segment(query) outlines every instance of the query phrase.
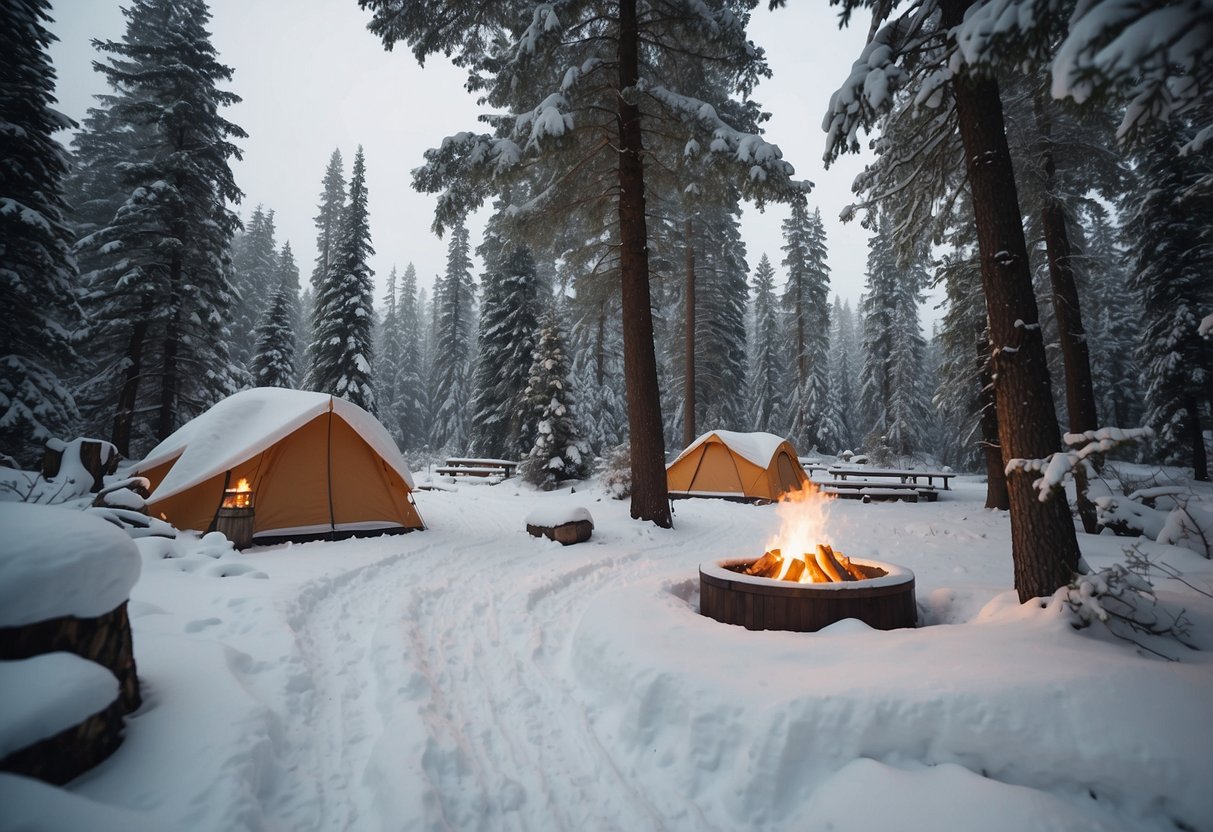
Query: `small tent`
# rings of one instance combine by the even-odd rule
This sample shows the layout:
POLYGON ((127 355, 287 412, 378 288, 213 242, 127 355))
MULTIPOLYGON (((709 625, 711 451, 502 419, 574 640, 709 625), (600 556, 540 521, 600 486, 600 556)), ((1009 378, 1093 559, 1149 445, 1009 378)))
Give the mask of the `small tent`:
POLYGON ((223 400, 169 436, 132 470, 150 481, 149 514, 162 517, 180 529, 212 530, 226 489, 245 479, 254 492, 254 543, 288 540, 328 539, 402 532, 425 527, 411 498, 413 482, 406 463, 386 429, 368 412, 345 400, 321 393, 277 388, 257 388, 240 392, 223 400))
POLYGON ((720 430, 703 434, 667 466, 667 485, 671 497, 714 497, 748 501, 776 501, 786 492, 800 490, 808 479, 791 444, 784 438, 765 432, 742 433, 720 430))

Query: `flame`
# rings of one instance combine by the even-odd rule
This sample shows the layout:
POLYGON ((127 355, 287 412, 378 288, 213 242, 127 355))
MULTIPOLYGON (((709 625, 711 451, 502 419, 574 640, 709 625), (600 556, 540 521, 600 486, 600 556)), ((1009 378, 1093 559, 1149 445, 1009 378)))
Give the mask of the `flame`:
MULTIPOLYGON (((828 530, 829 507, 833 498, 822 493, 814 483, 808 481, 801 490, 785 494, 775 508, 781 523, 780 530, 767 541, 766 551, 779 549, 784 556, 779 579, 783 579, 794 559, 805 560, 806 556, 813 557, 818 544, 832 546, 833 542, 828 530)), ((813 582, 812 570, 806 568, 799 577, 799 583, 813 582)))
POLYGON ((247 478, 241 478, 238 482, 234 490, 239 493, 242 492, 248 492, 252 490, 247 478))

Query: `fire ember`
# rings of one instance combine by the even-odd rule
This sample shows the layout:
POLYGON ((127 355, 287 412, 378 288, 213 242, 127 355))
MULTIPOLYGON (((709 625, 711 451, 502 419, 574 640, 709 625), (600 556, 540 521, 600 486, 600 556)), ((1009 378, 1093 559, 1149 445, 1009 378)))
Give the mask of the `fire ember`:
POLYGON ((815 552, 784 558, 779 548, 768 551, 747 567, 739 565, 732 570, 751 576, 797 583, 823 583, 857 581, 880 577, 888 573, 878 567, 860 565, 828 545, 817 543, 815 552))

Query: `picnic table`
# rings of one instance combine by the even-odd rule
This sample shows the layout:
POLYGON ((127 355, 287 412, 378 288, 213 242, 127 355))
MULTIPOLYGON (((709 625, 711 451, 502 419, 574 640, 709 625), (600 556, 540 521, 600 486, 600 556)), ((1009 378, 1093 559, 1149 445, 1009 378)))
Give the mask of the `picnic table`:
POLYGON ((938 489, 932 485, 925 485, 914 482, 892 482, 868 479, 858 480, 845 480, 838 479, 820 483, 821 492, 842 498, 863 499, 867 501, 874 499, 904 500, 910 502, 933 502, 938 500, 938 489))
POLYGON ((798 461, 801 466, 810 476, 816 471, 827 472, 830 466, 819 459, 815 458, 800 457, 798 461))
POLYGON ((519 464, 517 461, 500 459, 482 458, 453 457, 445 459, 445 465, 433 469, 435 474, 450 476, 472 476, 481 477, 498 476, 504 479, 512 477, 519 464))
MULTIPOLYGON (((925 479, 928 486, 933 486, 936 478, 941 479, 943 490, 950 490, 949 480, 957 475, 951 472, 929 471, 921 471, 910 469, 852 468, 832 466, 825 471, 836 480, 845 481, 850 477, 860 477, 866 479, 895 479, 904 484, 912 483, 917 484, 921 478, 925 479)), ((886 487, 889 483, 883 483, 886 487)))

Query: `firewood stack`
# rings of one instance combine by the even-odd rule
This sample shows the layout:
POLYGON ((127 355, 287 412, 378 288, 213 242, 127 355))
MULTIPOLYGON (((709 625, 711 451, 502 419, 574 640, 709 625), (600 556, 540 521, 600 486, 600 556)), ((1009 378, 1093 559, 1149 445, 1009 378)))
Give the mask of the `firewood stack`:
POLYGON ((869 577, 861 568, 840 552, 835 552, 830 545, 817 544, 815 553, 806 553, 800 558, 791 558, 786 573, 782 576, 785 560, 779 549, 770 550, 744 570, 746 575, 793 582, 804 582, 803 576, 806 571, 809 575, 808 581, 815 583, 830 583, 863 580, 869 577))

